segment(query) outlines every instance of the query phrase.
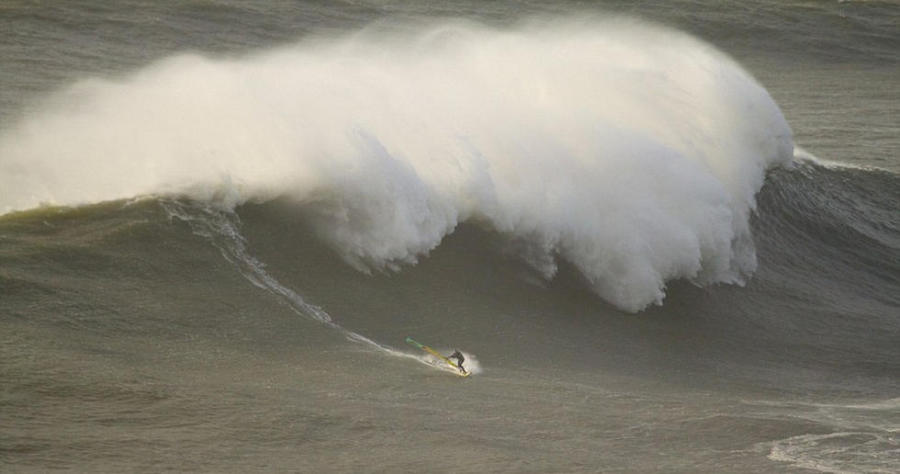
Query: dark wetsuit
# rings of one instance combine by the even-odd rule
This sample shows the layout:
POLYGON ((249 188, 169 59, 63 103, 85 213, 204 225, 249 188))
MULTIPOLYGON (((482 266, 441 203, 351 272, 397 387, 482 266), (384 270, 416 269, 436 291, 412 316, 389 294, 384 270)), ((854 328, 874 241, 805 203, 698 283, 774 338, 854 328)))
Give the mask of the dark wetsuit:
POLYGON ((458 367, 464 374, 468 372, 466 370, 462 365, 465 360, 464 356, 457 350, 451 355, 447 357, 453 359, 454 358, 458 360, 457 365, 458 367))

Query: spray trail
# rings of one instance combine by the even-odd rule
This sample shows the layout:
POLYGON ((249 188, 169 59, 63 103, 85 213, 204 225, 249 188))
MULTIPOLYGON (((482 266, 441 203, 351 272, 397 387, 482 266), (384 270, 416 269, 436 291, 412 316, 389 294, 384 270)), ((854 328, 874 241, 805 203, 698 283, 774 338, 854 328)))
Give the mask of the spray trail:
POLYGON ((366 343, 386 352, 391 350, 365 337, 347 330, 334 322, 330 315, 321 308, 307 302, 297 293, 281 284, 265 271, 265 265, 247 252, 245 237, 239 232, 240 221, 237 215, 231 212, 207 206, 193 205, 173 200, 162 200, 162 206, 170 218, 176 218, 189 224, 195 234, 208 239, 220 252, 225 259, 237 267, 242 275, 255 286, 273 293, 281 297, 293 311, 302 316, 311 318, 329 327, 343 332, 349 340, 366 343))
POLYGON ((205 205, 192 204, 173 200, 161 200, 161 204, 170 218, 176 218, 188 224, 194 233, 209 240, 220 252, 223 257, 240 271, 241 275, 257 287, 275 294, 297 314, 314 320, 343 334, 347 340, 364 345, 376 350, 393 356, 409 358, 430 366, 436 366, 428 357, 410 354, 379 343, 358 333, 347 329, 335 322, 331 316, 322 308, 306 301, 299 294, 283 285, 265 270, 265 265, 247 251, 246 240, 240 232, 240 219, 235 213, 205 205))

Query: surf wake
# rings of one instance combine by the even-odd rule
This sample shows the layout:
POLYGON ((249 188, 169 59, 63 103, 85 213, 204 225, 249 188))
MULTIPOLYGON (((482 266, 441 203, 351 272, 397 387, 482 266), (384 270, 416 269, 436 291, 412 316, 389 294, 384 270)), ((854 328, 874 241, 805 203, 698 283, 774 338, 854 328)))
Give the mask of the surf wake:
MULTIPOLYGON (((200 204, 183 202, 175 200, 161 200, 160 203, 170 219, 177 219, 188 224, 194 233, 206 239, 216 247, 224 258, 238 269, 242 276, 255 286, 273 294, 289 306, 294 313, 313 320, 341 333, 346 339, 391 356, 407 358, 440 370, 454 371, 445 365, 436 363, 433 357, 408 353, 380 343, 340 325, 322 308, 308 302, 298 293, 282 284, 265 270, 265 265, 248 252, 246 240, 240 232, 240 220, 237 214, 200 204)), ((467 369, 473 373, 481 373, 481 367, 474 355, 464 352, 467 369)))

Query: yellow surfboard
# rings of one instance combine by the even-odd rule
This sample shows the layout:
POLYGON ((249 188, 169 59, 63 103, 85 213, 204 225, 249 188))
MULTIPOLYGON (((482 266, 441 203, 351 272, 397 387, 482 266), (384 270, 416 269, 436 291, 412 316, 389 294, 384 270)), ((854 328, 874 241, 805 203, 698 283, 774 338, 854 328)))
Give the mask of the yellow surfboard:
POLYGON ((455 371, 456 374, 462 377, 468 377, 472 373, 467 371, 463 372, 457 365, 448 358, 439 353, 433 349, 429 347, 419 343, 411 338, 407 336, 406 342, 425 351, 434 356, 444 361, 456 370, 455 371))

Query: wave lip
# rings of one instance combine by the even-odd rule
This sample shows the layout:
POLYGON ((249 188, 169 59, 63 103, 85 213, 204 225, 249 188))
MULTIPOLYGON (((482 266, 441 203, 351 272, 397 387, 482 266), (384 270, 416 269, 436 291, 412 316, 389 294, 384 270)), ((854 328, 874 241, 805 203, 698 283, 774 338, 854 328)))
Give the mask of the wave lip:
POLYGON ((756 268, 748 220, 767 168, 792 160, 791 131, 769 94, 727 56, 684 34, 632 20, 595 18, 580 21, 535 22, 504 31, 463 23, 430 25, 412 33, 390 34, 373 30, 346 37, 305 42, 262 55, 227 61, 184 55, 151 66, 119 81, 87 80, 52 99, 48 108, 0 135, 0 211, 27 209, 46 202, 70 205, 151 194, 182 194, 228 207, 288 195, 294 198, 324 239, 360 269, 397 268, 428 253, 461 222, 474 220, 528 243, 530 261, 548 277, 555 275, 557 257, 576 265, 599 295, 630 312, 663 301, 666 280, 685 277, 700 283, 740 283, 756 268))

